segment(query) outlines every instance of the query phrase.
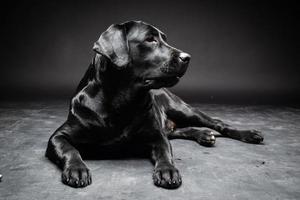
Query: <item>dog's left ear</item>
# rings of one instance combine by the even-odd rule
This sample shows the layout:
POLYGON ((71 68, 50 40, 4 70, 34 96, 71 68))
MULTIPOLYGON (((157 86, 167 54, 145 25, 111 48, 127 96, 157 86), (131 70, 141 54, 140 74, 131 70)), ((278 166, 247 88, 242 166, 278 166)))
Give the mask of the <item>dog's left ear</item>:
POLYGON ((126 33, 124 25, 120 25, 116 24, 117 25, 111 25, 106 31, 102 33, 99 39, 94 44, 93 50, 100 54, 104 55, 105 56, 115 65, 120 69, 125 68, 128 64, 130 61, 128 42, 127 40, 126 33))

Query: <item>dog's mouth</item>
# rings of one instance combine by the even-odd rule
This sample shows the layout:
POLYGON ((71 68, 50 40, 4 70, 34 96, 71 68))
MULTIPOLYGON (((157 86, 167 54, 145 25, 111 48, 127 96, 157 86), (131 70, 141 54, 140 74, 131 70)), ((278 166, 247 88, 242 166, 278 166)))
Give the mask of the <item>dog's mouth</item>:
POLYGON ((157 88, 164 87, 169 87, 173 86, 179 82, 180 78, 179 76, 163 76, 161 77, 150 77, 144 78, 144 79, 143 83, 145 87, 157 88))

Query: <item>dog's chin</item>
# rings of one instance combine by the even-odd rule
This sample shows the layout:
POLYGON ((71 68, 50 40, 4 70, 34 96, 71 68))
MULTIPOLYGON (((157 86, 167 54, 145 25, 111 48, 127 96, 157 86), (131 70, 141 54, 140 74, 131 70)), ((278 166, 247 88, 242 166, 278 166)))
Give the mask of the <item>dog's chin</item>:
POLYGON ((164 87, 171 87, 175 85, 179 82, 180 78, 179 76, 168 76, 166 77, 162 77, 146 78, 143 80, 143 84, 145 88, 150 89, 158 89, 164 87))

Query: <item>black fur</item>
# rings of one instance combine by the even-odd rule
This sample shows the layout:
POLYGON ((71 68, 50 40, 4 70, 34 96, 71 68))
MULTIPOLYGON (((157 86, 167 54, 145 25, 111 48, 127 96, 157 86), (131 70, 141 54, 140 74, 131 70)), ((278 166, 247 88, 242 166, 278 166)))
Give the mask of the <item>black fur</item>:
POLYGON ((156 28, 143 22, 132 21, 121 24, 113 25, 102 34, 94 46, 95 55, 92 62, 80 83, 70 103, 70 111, 66 122, 56 130, 49 140, 46 156, 63 170, 62 175, 62 182, 73 187, 84 187, 92 183, 91 172, 81 158, 90 158, 117 157, 127 155, 142 155, 150 157, 154 164, 153 180, 155 185, 166 188, 178 188, 182 183, 180 174, 174 165, 171 146, 168 139, 180 138, 194 140, 205 146, 212 146, 215 142, 214 133, 218 132, 226 136, 243 141, 253 143, 259 143, 263 141, 263 137, 256 130, 237 130, 219 120, 211 118, 203 113, 185 103, 165 88, 175 85, 184 74, 187 68, 191 56, 167 44, 165 34, 156 28))

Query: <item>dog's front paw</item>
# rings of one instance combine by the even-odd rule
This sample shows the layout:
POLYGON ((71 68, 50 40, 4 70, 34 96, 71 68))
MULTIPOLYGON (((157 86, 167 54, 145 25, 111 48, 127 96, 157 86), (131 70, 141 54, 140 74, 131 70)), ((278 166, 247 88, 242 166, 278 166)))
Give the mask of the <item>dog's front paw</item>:
POLYGON ((261 132, 256 130, 243 130, 241 131, 240 132, 240 136, 242 141, 249 143, 258 144, 263 142, 264 138, 261 134, 261 132))
POLYGON ((153 178, 154 184, 159 187, 162 187, 168 189, 174 189, 178 188, 181 185, 182 181, 181 176, 179 173, 178 169, 176 169, 173 165, 167 164, 158 166, 154 169, 153 178))
POLYGON ((62 181, 63 183, 72 187, 78 188, 79 187, 86 187, 86 186, 91 184, 92 181, 91 176, 90 170, 88 169, 84 163, 79 163, 81 164, 73 164, 68 166, 63 170, 62 175, 62 181))

